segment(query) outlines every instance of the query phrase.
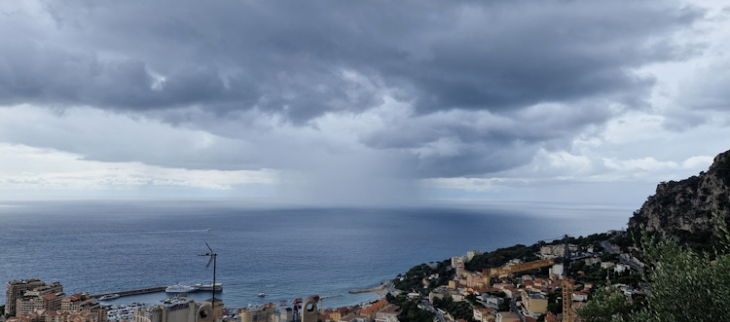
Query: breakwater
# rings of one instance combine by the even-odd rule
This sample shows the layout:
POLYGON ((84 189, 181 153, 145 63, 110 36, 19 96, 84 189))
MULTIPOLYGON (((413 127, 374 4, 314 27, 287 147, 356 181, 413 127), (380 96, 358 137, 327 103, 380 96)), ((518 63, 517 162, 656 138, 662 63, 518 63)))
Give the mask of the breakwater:
POLYGON ((384 283, 380 285, 375 287, 364 289, 350 290, 349 293, 352 294, 364 293, 368 292, 379 293, 386 291, 390 284, 388 283, 384 283))
POLYGON ((113 292, 89 295, 94 298, 98 298, 106 295, 117 294, 121 297, 135 295, 151 293, 162 292, 166 290, 167 286, 155 286, 157 287, 152 287, 135 289, 122 291, 113 292))

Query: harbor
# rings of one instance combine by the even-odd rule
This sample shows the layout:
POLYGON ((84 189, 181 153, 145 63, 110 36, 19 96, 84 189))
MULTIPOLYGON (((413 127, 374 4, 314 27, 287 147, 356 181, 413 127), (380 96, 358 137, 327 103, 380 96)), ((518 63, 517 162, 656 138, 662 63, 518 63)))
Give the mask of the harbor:
POLYGON ((120 297, 145 294, 163 292, 167 289, 167 286, 154 286, 156 287, 151 287, 135 289, 123 291, 119 291, 90 295, 92 297, 98 299, 102 297, 116 294, 120 297))
MULTIPOLYGON (((104 305, 118 307, 129 307, 143 303, 149 305, 158 303, 163 300, 174 297, 180 293, 171 293, 166 291, 169 286, 154 286, 135 289, 131 289, 122 291, 111 291, 89 295, 104 305), (105 299, 104 296, 110 296, 105 299)), ((388 290, 388 288, 381 285, 376 287, 364 289, 355 290, 351 293, 336 296, 326 297, 325 307, 336 307, 368 303, 384 297, 388 290)), ((240 296, 240 292, 234 290, 228 293, 220 292, 216 292, 216 298, 222 299, 226 305, 250 306, 254 306, 264 305, 268 303, 278 303, 279 306, 291 306, 295 295, 283 294, 279 292, 267 292, 266 297, 259 297, 254 293, 251 300, 240 304, 235 302, 235 298, 240 296), (232 295, 234 300, 230 299, 232 295)), ((211 299, 211 294, 210 290, 198 290, 187 294, 187 298, 204 301, 211 299)))
MULTIPOLYGON (((210 284, 197 284, 190 286, 177 284, 170 286, 156 286, 122 291, 112 292, 90 295, 90 297, 100 300, 111 299, 128 296, 162 292, 171 293, 189 293, 201 291, 212 291, 214 287, 210 284)), ((222 283, 215 283, 215 292, 222 292, 222 283)))

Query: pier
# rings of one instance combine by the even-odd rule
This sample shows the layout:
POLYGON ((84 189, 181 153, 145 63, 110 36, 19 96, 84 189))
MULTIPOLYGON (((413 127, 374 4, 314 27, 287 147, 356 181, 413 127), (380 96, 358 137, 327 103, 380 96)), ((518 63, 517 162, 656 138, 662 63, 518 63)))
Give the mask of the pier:
POLYGON ((370 288, 365 289, 351 290, 349 292, 350 294, 354 294, 370 292, 377 293, 387 293, 389 288, 391 287, 391 283, 387 282, 384 282, 378 286, 370 288))
POLYGON ((104 296, 104 295, 117 294, 121 297, 135 295, 153 293, 160 292, 164 292, 168 286, 158 286, 156 287, 152 287, 144 288, 129 290, 115 292, 111 292, 98 294, 90 295, 90 297, 97 298, 104 296))
POLYGON ((370 292, 375 292, 382 289, 381 287, 373 287, 375 288, 362 289, 354 290, 350 290, 349 292, 350 294, 354 294, 370 292))

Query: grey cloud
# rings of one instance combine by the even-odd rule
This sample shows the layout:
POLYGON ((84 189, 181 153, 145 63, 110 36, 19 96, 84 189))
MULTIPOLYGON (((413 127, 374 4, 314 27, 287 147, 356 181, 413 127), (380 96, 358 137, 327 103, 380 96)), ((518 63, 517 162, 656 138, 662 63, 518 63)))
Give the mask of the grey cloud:
POLYGON ((384 86, 406 89, 422 113, 453 108, 499 110, 518 108, 541 102, 568 102, 585 98, 611 96, 620 101, 638 102, 653 81, 633 74, 630 69, 649 63, 679 58, 686 50, 673 43, 672 32, 692 24, 702 12, 667 2, 535 1, 506 2, 431 2, 365 3, 313 1, 303 3, 139 1, 123 2, 49 1, 46 6, 59 27, 55 46, 39 46, 14 53, 2 50, 18 78, 3 77, 0 81, 6 90, 2 97, 6 104, 28 101, 135 110, 159 109, 197 105, 224 110, 257 108, 283 114, 298 122, 332 111, 367 109, 380 103, 368 89, 354 96, 352 85, 341 77, 340 71, 348 70, 383 79, 384 86), (157 89, 153 88, 155 72, 167 78, 157 89), (108 52, 119 58, 97 58, 97 52, 108 52))
POLYGON ((666 117, 662 127, 671 131, 683 132, 711 122, 730 122, 724 113, 730 110, 730 68, 730 61, 723 57, 712 59, 706 67, 695 70, 693 75, 679 83, 682 90, 677 93, 672 105, 662 114, 666 117))
MULTIPOLYGON (((0 106, 27 103, 58 107, 81 105, 133 115, 151 116, 175 125, 213 133, 232 139, 218 152, 202 149, 207 156, 176 154, 180 161, 152 153, 143 162, 169 166, 224 169, 262 167, 289 168, 298 161, 315 165, 327 157, 326 146, 314 155, 305 140, 288 143, 285 135, 274 142, 254 137, 243 114, 254 112, 277 116, 304 129, 310 121, 329 112, 360 113, 383 104, 383 90, 400 101, 413 103, 414 113, 384 128, 361 132, 360 142, 401 169, 412 165, 421 177, 475 175, 502 171, 529 163, 537 150, 569 148, 573 136, 590 126, 600 126, 617 113, 612 105, 641 109, 655 81, 651 76, 638 75, 634 70, 653 63, 685 59, 697 49, 677 42, 674 34, 701 19, 704 11, 672 1, 413 1, 391 2, 315 1, 297 2, 253 1, 117 1, 47 0, 43 6, 55 24, 54 30, 44 30, 23 17, 11 17, 0 25, 0 59, 0 106), (291 160, 291 154, 279 151, 288 148, 301 154, 301 160, 291 160), (237 144, 245 145, 245 152, 235 151, 237 144)), ((77 146, 67 149, 98 161, 131 160, 138 156, 111 148, 92 151, 77 146)))
POLYGON ((707 110, 726 111, 730 109, 730 61, 719 61, 704 69, 698 71, 694 79, 686 84, 685 89, 681 94, 679 101, 683 106, 697 111, 707 110))
POLYGON ((571 105, 540 105, 505 115, 497 115, 484 112, 454 111, 414 117, 371 132, 363 136, 361 141, 368 146, 378 149, 405 151, 414 155, 410 162, 415 164, 421 176, 428 177, 449 176, 476 176, 487 173, 494 173, 519 167, 530 162, 536 151, 542 148, 549 150, 569 149, 574 135, 583 131, 589 126, 600 126, 617 113, 599 102, 582 102, 571 105))

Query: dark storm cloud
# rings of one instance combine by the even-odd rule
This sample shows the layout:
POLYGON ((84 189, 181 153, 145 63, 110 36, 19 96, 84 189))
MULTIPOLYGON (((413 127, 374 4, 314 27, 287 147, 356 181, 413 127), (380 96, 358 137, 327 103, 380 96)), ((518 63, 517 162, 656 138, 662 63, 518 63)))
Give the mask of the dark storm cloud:
POLYGON ((148 1, 103 2, 71 1, 49 1, 46 7, 58 26, 55 43, 22 38, 4 46, 5 70, 1 77, 4 104, 31 102, 90 105, 95 107, 140 110, 199 105, 222 110, 254 108, 282 113, 296 120, 306 120, 328 111, 361 110, 381 103, 372 92, 342 78, 343 69, 384 80, 382 86, 402 88, 423 113, 454 108, 499 110, 517 108, 541 102, 564 102, 596 96, 613 96, 622 101, 635 102, 653 81, 633 74, 630 69, 649 63, 677 58, 685 51, 671 42, 672 31, 686 27, 700 16, 697 10, 673 7, 674 3, 641 1, 613 2, 596 1, 438 2, 375 2, 363 3, 334 1, 278 2, 214 1, 210 2, 148 1), (156 74, 166 79, 158 83, 156 74))
POLYGON ((493 173, 518 167, 529 163, 536 152, 540 149, 552 150, 569 149, 575 133, 589 126, 599 126, 616 113, 609 108, 605 102, 581 102, 573 105, 545 104, 500 115, 484 112, 458 111, 444 112, 415 117, 408 121, 392 125, 363 137, 362 142, 367 145, 379 149, 410 151, 417 159, 416 163, 421 176, 429 177, 476 176, 487 173, 493 173))
MULTIPOLYGON (((643 108, 645 97, 656 81, 650 75, 639 75, 634 70, 653 63, 684 59, 695 51, 675 41, 675 32, 690 27, 704 12, 672 1, 314 1, 46 1, 42 3, 55 28, 43 31, 21 16, 0 23, 0 105, 28 103, 61 107, 81 105, 127 113, 141 113, 232 138, 199 115, 181 117, 190 107, 229 121, 241 112, 253 111, 279 116, 300 126, 329 112, 362 112, 383 104, 385 94, 413 104, 413 113, 388 128, 363 132, 360 142, 371 149, 404 152, 406 162, 415 162, 421 176, 431 177, 482 174, 513 168, 529 162, 537 150, 567 148, 575 135, 589 126, 599 126, 625 108, 643 108)), ((81 154, 94 159, 93 150, 81 154)))

